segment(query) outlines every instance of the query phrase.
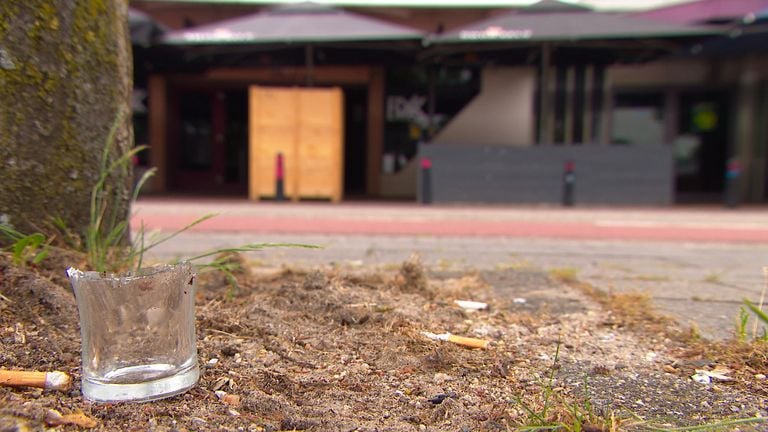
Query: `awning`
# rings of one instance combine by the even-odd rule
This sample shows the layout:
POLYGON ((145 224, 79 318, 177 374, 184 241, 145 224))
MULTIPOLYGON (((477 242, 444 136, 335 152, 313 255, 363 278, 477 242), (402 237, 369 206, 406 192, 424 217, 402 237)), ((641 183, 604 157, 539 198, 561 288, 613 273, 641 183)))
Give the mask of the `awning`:
POLYGON ((183 45, 257 44, 298 44, 336 42, 390 41, 399 40, 421 40, 424 33, 416 29, 325 6, 308 3, 303 3, 274 8, 264 12, 192 28, 170 32, 162 39, 165 43, 183 45))
POLYGON ((768 0, 699 0, 652 9, 635 13, 634 16, 672 23, 682 24, 716 22, 723 23, 737 20, 750 13, 768 8, 768 0))
POLYGON ((133 8, 129 8, 128 13, 129 26, 131 41, 133 45, 148 46, 154 42, 168 30, 165 27, 146 14, 133 8))
POLYGON ((753 54, 763 55, 768 54, 768 9, 747 13, 736 25, 731 27, 726 34, 708 39, 692 46, 680 57, 696 56, 726 58, 731 57, 738 57, 753 54))
POLYGON ((429 44, 493 43, 556 42, 569 42, 599 40, 617 40, 700 36, 716 34, 721 30, 711 28, 671 24, 620 14, 578 11, 562 12, 528 13, 517 11, 468 25, 452 31, 429 37, 429 44))

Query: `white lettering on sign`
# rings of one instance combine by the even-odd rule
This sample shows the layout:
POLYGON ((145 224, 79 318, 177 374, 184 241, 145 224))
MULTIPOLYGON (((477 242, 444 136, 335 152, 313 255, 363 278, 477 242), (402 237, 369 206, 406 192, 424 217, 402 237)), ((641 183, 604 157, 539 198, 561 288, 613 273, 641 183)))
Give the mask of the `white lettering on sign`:
POLYGON ((181 38, 186 41, 203 43, 208 42, 226 42, 249 41, 253 40, 257 37, 256 33, 249 31, 242 32, 238 31, 234 31, 224 28, 217 28, 211 32, 207 32, 189 31, 183 32, 181 38))
POLYGON ((469 30, 461 31, 459 35, 459 39, 471 39, 475 40, 490 39, 531 39, 533 35, 533 31, 530 29, 506 29, 496 26, 490 26, 481 30, 469 30))
POLYGON ((402 96, 389 96, 387 99, 387 107, 386 114, 388 121, 406 120, 410 121, 424 128, 429 127, 429 116, 424 110, 424 106, 426 102, 426 97, 417 95, 413 95, 409 98, 402 96))

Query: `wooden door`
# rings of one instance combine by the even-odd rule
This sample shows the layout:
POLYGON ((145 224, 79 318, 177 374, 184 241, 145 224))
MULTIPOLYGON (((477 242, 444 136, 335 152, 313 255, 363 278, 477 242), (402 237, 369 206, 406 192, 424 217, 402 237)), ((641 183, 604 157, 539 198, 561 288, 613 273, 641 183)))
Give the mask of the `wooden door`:
POLYGON ((284 162, 284 184, 286 196, 293 199, 306 198, 326 198, 336 202, 341 200, 343 185, 343 99, 340 88, 281 88, 252 86, 250 90, 250 195, 251 200, 275 196, 277 154, 282 153, 284 162))
POLYGON ((296 141, 297 137, 295 130, 298 119, 298 112, 296 108, 296 93, 290 89, 271 88, 252 86, 250 90, 250 117, 249 138, 250 144, 249 195, 251 199, 257 200, 261 197, 275 197, 276 164, 277 155, 282 153, 284 164, 283 170, 285 194, 289 197, 296 197, 296 184, 295 167, 297 162, 296 151, 296 141))
POLYGON ((298 137, 298 196, 310 198, 328 198, 336 202, 341 200, 343 176, 343 125, 342 94, 340 89, 313 89, 300 89, 298 99, 299 112, 298 137))

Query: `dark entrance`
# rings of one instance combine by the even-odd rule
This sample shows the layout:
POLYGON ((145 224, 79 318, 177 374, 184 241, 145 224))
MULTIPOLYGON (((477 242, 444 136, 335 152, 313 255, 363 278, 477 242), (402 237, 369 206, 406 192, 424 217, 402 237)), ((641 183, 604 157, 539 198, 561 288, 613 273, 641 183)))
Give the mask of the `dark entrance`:
POLYGON ((171 140, 172 144, 169 157, 170 185, 174 191, 213 194, 243 195, 247 193, 248 109, 247 91, 243 90, 180 90, 176 99, 177 107, 177 126, 171 140))
POLYGON ((344 199, 357 199, 365 197, 366 191, 367 134, 367 89, 363 87, 344 88, 344 199))
POLYGON ((678 134, 676 142, 676 189, 678 202, 720 202, 723 198, 726 166, 729 148, 728 143, 729 132, 728 101, 727 95, 722 92, 685 92, 680 95, 678 134))

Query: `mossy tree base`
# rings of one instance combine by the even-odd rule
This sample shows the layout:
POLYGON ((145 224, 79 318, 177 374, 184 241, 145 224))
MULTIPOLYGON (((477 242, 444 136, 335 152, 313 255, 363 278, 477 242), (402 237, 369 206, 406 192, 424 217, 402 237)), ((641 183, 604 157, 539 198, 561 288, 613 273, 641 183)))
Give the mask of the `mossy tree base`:
MULTIPOLYGON (((54 217, 61 219, 74 232, 82 236, 89 221, 90 192, 99 175, 100 160, 111 127, 121 118, 111 157, 115 158, 131 148, 130 102, 132 67, 127 25, 127 2, 104 0, 27 0, 0 2, 0 98, 4 103, 0 105, 0 221, 7 222, 24 233, 46 227, 54 217)), ((121 198, 115 204, 127 218, 129 209, 130 179, 128 175, 124 181, 113 181, 111 186, 121 198)))

